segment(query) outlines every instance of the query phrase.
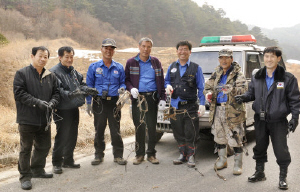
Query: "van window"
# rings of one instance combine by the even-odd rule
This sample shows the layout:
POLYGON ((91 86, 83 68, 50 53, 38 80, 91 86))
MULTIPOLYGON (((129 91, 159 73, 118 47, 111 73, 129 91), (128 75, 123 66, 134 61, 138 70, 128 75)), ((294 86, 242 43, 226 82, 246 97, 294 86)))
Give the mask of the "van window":
POLYGON ((259 54, 257 53, 248 52, 246 55, 246 69, 245 67, 246 73, 246 78, 251 78, 252 76, 252 71, 255 69, 259 69, 261 68, 259 60, 259 54))
MULTIPOLYGON (((204 51, 202 52, 192 52, 190 58, 191 61, 194 62, 199 65, 202 69, 204 76, 209 75, 211 75, 215 70, 215 69, 219 64, 218 58, 219 54, 219 52, 217 51, 204 51)), ((242 62, 242 52, 233 52, 233 60, 240 64, 241 66, 242 62)))

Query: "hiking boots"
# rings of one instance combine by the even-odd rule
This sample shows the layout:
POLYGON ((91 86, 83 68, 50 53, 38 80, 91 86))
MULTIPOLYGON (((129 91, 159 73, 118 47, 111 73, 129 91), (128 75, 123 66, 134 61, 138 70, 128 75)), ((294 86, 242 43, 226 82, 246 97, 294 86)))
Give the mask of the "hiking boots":
POLYGON ((159 164, 159 161, 155 156, 151 156, 146 159, 153 164, 159 164))
POLYGON ((95 157, 95 158, 91 163, 91 165, 99 165, 102 161, 103 163, 103 157, 95 157))
POLYGON ((127 162, 124 158, 118 157, 119 158, 114 158, 114 162, 118 163, 120 165, 126 165, 127 163, 127 162))
POLYGON ((32 184, 30 180, 25 180, 27 181, 22 181, 21 184, 21 188, 24 190, 28 190, 32 189, 32 184))
POLYGON ((136 165, 137 165, 141 164, 144 160, 144 156, 135 156, 137 157, 133 160, 133 164, 136 165))

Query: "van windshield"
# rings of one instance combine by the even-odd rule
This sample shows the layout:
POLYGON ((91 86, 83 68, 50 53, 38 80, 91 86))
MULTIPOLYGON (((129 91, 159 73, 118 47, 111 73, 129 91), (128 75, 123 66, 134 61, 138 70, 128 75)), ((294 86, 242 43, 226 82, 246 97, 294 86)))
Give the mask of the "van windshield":
MULTIPOLYGON (((209 75, 210 75, 214 72, 215 68, 219 65, 218 56, 219 52, 217 51, 204 51, 202 52, 192 52, 190 58, 191 61, 197 63, 202 69, 204 76, 209 75)), ((233 60, 240 64, 241 66, 242 62, 242 52, 233 52, 233 60)))

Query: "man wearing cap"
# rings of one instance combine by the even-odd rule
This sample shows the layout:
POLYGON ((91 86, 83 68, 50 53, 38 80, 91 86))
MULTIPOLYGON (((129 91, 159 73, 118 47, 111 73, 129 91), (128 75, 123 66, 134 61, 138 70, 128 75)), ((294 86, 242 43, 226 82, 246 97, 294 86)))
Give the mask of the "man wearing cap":
POLYGON ((223 49, 219 51, 219 62, 220 64, 210 78, 205 84, 204 94, 206 95, 206 99, 211 103, 210 110, 209 120, 212 125, 211 131, 214 136, 214 140, 216 143, 219 158, 215 164, 215 169, 222 169, 227 167, 227 145, 233 147, 235 155, 234 158, 234 163, 233 174, 238 175, 242 174, 242 157, 243 155, 242 140, 245 134, 244 132, 243 123, 245 120, 245 108, 244 104, 235 102, 234 96, 242 94, 247 90, 247 84, 244 76, 238 63, 233 62, 233 52, 229 49, 223 49))
POLYGON ((177 142, 180 155, 178 159, 172 161, 174 165, 179 165, 187 161, 187 167, 195 167, 195 161, 194 157, 196 149, 196 143, 199 136, 199 116, 202 116, 205 112, 205 98, 203 94, 204 84, 204 79, 201 67, 197 63, 191 62, 189 58, 191 53, 192 45, 189 41, 180 41, 176 46, 178 60, 174 62, 169 66, 165 79, 165 85, 167 94, 171 94, 171 106, 177 110, 176 119, 170 119, 174 137, 177 142), (200 105, 196 102, 199 98, 200 105))
POLYGON ((153 44, 153 41, 147 37, 142 37, 139 42, 139 49, 140 51, 138 55, 128 60, 126 64, 125 71, 126 77, 125 81, 127 90, 131 92, 132 98, 132 116, 136 131, 136 157, 133 162, 134 166, 143 162, 145 154, 147 152, 147 160, 153 164, 159 164, 159 161, 156 157, 156 152, 155 148, 156 142, 156 132, 157 114, 158 106, 162 111, 166 104, 165 100, 164 75, 161 63, 158 59, 150 55, 153 44), (146 126, 148 131, 148 148, 145 153, 145 134, 146 126))
POLYGON ((87 97, 87 113, 91 116, 92 113, 94 115, 95 137, 94 141, 95 153, 95 159, 90 163, 93 165, 99 165, 103 160, 105 147, 104 134, 105 129, 108 121, 113 149, 114 161, 115 162, 121 165, 125 165, 127 161, 123 159, 123 155, 124 147, 122 139, 120 133, 120 123, 121 113, 119 112, 115 113, 116 105, 117 100, 118 102, 119 95, 124 93, 126 88, 125 83, 125 75, 123 65, 113 60, 112 58, 114 54, 116 46, 116 42, 112 39, 108 38, 103 40, 102 45, 101 51, 102 55, 102 59, 96 62, 91 64, 88 69, 87 74, 86 82, 89 87, 96 88, 100 94, 94 97, 87 97))

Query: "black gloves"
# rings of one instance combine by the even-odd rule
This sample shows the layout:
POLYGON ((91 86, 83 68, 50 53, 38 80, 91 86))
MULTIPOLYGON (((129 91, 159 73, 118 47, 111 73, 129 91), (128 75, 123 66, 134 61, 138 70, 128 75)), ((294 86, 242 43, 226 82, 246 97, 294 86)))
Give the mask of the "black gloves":
POLYGON ((82 90, 78 88, 71 92, 69 92, 68 96, 71 100, 72 99, 75 97, 82 95, 86 96, 89 95, 93 96, 97 96, 99 93, 96 88, 91 88, 89 87, 84 90, 82 90))
POLYGON ((99 93, 96 88, 87 88, 85 93, 88 95, 95 96, 97 96, 99 93))
POLYGON ((50 100, 49 104, 47 101, 43 101, 39 99, 36 105, 37 105, 38 109, 39 108, 43 111, 45 111, 49 108, 51 111, 54 107, 54 102, 53 104, 50 100))
POLYGON ((242 104, 244 102, 245 98, 245 96, 243 95, 238 95, 234 97, 236 102, 239 104, 242 104))
POLYGON ((296 119, 291 119, 288 124, 288 128, 290 132, 294 132, 298 125, 298 120, 296 119))
POLYGON ((49 103, 45 101, 41 100, 38 100, 37 104, 37 108, 38 106, 42 111, 46 111, 48 109, 49 105, 49 103))
POLYGON ((75 90, 68 93, 68 97, 71 99, 80 95, 83 95, 85 93, 83 92, 79 89, 75 89, 75 90))

